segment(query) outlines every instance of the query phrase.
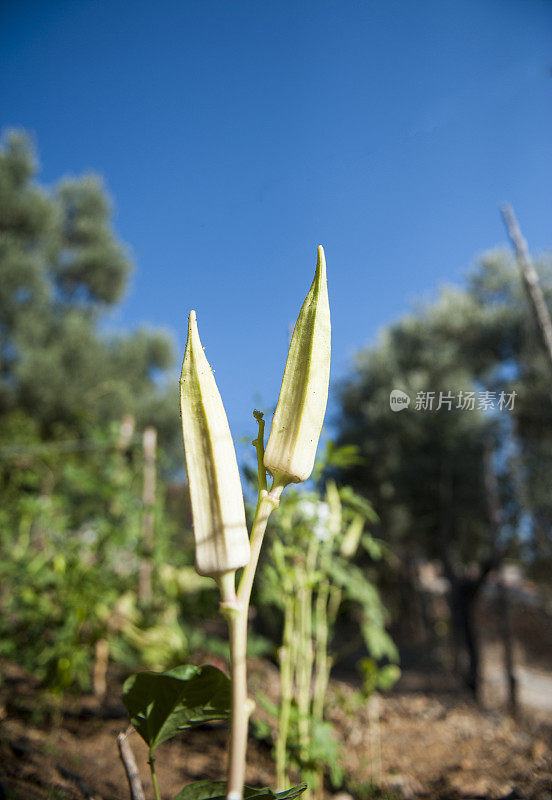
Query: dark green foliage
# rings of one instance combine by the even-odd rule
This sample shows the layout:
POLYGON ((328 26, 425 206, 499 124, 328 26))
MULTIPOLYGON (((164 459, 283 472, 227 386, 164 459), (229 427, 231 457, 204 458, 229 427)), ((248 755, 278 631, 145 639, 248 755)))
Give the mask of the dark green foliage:
POLYGON ((111 224, 111 204, 100 180, 94 176, 64 180, 51 192, 36 185, 36 160, 29 140, 24 134, 9 134, 0 150, 0 268, 3 276, 0 288, 0 416, 19 408, 38 422, 40 436, 59 436, 59 425, 70 435, 84 436, 90 428, 132 413, 139 428, 151 423, 157 426, 162 443, 174 442, 178 432, 178 414, 155 376, 173 364, 172 344, 165 333, 143 329, 131 335, 101 336, 97 329, 103 315, 123 297, 131 267, 126 250, 116 237, 111 224))
MULTIPOLYGON (((174 800, 225 800, 226 796, 226 781, 215 781, 203 780, 188 785, 175 796, 174 800)), ((249 798, 259 798, 259 800, 295 800, 307 789, 307 784, 304 783, 281 792, 276 793, 267 788, 257 788, 244 785, 244 800, 249 800, 249 798)))
POLYGON ((150 755, 162 743, 175 736, 179 731, 202 724, 208 721, 228 718, 230 714, 230 680, 224 673, 210 665, 199 667, 184 665, 164 673, 144 672, 130 676, 125 683, 123 689, 123 700, 131 721, 150 749, 150 755))
POLYGON ((95 432, 95 450, 88 451, 84 461, 80 452, 60 452, 53 443, 40 445, 35 437, 37 424, 21 414, 0 421, 0 452, 6 442, 18 441, 20 456, 7 450, 7 468, 3 474, 3 502, 0 514, 0 654, 18 661, 47 684, 66 689, 72 685, 88 687, 90 678, 90 665, 96 640, 105 633, 108 617, 118 596, 127 586, 129 572, 119 567, 124 561, 131 570, 140 530, 140 508, 136 495, 136 470, 113 445, 114 434, 95 432))
POLYGON ((387 664, 379 668, 376 662, 373 658, 364 658, 359 662, 358 667, 362 677, 362 693, 365 697, 369 697, 377 690, 388 691, 393 687, 400 677, 400 668, 395 664, 387 664))
POLYGON ((60 690, 89 689, 96 641, 101 638, 109 639, 111 658, 133 670, 140 666, 163 670, 187 660, 191 649, 209 649, 210 642, 201 628, 204 617, 216 614, 216 587, 212 581, 198 577, 193 568, 193 541, 191 532, 182 530, 180 509, 167 513, 164 481, 158 477, 158 501, 155 507, 154 602, 142 604, 137 595, 139 565, 142 552, 142 453, 139 441, 123 453, 118 449, 119 427, 115 424, 107 430, 92 430, 87 440, 41 442, 37 439, 36 424, 22 413, 0 419, 0 452, 6 461, 0 523, 0 654, 20 663, 48 686, 60 690))
MULTIPOLYGON (((552 559, 552 466, 552 376, 544 354, 536 322, 514 261, 498 251, 487 255, 469 278, 469 294, 476 306, 481 322, 468 340, 466 347, 467 355, 475 365, 481 380, 492 389, 507 386, 516 392, 516 403, 510 426, 502 432, 502 442, 505 449, 509 446, 508 470, 515 484, 515 490, 510 498, 505 498, 504 509, 507 521, 514 524, 516 517, 523 517, 524 534, 518 544, 520 556, 536 578, 542 579, 546 586, 552 559)), ((536 265, 546 302, 552 314, 552 259, 542 257, 536 265)))
POLYGON ((404 796, 401 792, 388 789, 380 786, 375 783, 371 782, 353 782, 347 785, 347 789, 356 800, 399 800, 404 796))
POLYGON ((393 546, 408 547, 411 555, 423 555, 430 558, 441 557, 444 548, 454 547, 460 559, 478 558, 489 549, 486 517, 487 509, 483 478, 483 459, 486 441, 493 439, 495 423, 482 413, 455 410, 415 411, 412 407, 396 414, 389 410, 389 396, 392 389, 401 389, 411 396, 413 405, 418 391, 453 392, 475 390, 474 379, 460 361, 455 343, 436 334, 429 319, 411 317, 400 322, 384 334, 378 347, 359 356, 357 377, 344 388, 342 395, 343 420, 341 424, 341 439, 359 443, 363 457, 363 463, 346 471, 347 478, 373 501, 387 539, 393 546), (455 487, 455 508, 462 510, 452 518, 443 507, 451 484, 455 487), (448 529, 449 523, 462 526, 462 536, 457 536, 448 529))
MULTIPOLYGON (((285 785, 289 766, 296 768, 315 792, 320 792, 324 774, 328 773, 333 786, 339 786, 343 778, 341 748, 332 723, 324 718, 325 696, 332 667, 340 657, 353 653, 364 646, 372 656, 376 676, 380 674, 376 661, 397 661, 398 652, 386 629, 386 612, 375 583, 376 574, 373 566, 361 568, 354 562, 356 557, 376 561, 388 555, 388 548, 365 529, 378 520, 368 501, 349 487, 338 488, 333 480, 327 480, 324 494, 288 489, 282 498, 278 515, 274 519, 267 559, 258 585, 261 606, 266 603, 283 612, 282 645, 279 649, 281 692, 281 704, 277 708, 264 699, 263 706, 279 720, 275 751, 279 785, 285 785), (338 628, 340 636, 333 638, 338 628)), ((358 463, 356 447, 341 449, 332 446, 326 452, 325 464, 318 466, 317 473, 321 475, 326 467, 358 463)), ((382 667, 381 681, 375 685, 389 688, 400 675, 400 669, 389 670, 388 665, 382 667)))
MULTIPOLYGON (((546 574, 552 562, 552 380, 517 267, 510 257, 497 253, 484 257, 469 279, 467 289, 444 289, 437 300, 385 329, 374 346, 359 353, 353 375, 341 387, 340 445, 359 445, 362 462, 342 471, 340 476, 372 501, 379 516, 381 535, 401 557, 402 569, 397 585, 407 584, 409 567, 417 559, 437 559, 450 582, 451 620, 457 643, 464 639, 470 662, 467 684, 476 692, 478 665, 473 613, 476 596, 487 574, 507 557, 520 559, 535 576, 546 574), (513 411, 461 410, 456 403, 461 391, 508 393, 516 392, 513 411), (455 398, 452 409, 415 410, 417 392, 451 393, 455 398), (411 407, 395 414, 389 408, 389 395, 396 388, 408 393, 411 407)), ((545 297, 552 308, 552 274, 547 260, 538 265, 545 297)))
POLYGON ((20 133, 7 135, 0 150, 0 482, 0 654, 18 661, 46 684, 59 690, 89 688, 96 641, 109 638, 112 657, 128 664, 168 668, 188 656, 188 639, 178 622, 190 603, 184 591, 154 574, 157 603, 145 607, 137 601, 138 570, 142 551, 142 431, 146 425, 156 426, 159 439, 154 561, 168 560, 176 576, 192 558, 182 527, 188 522, 185 503, 165 512, 166 476, 174 465, 174 452, 180 453, 178 410, 168 379, 173 357, 171 341, 164 332, 143 330, 108 337, 100 332, 104 317, 124 295, 131 267, 126 250, 113 231, 111 203, 100 180, 93 176, 67 179, 51 190, 37 184, 37 164, 29 138, 20 133), (122 417, 129 415, 135 419, 135 437, 122 448, 118 442, 122 417))
MULTIPOLYGON (((365 525, 373 525, 378 521, 373 508, 367 500, 347 485, 333 491, 329 502, 323 502, 319 493, 298 492, 289 488, 281 501, 279 513, 272 522, 274 530, 267 560, 259 584, 260 604, 271 604, 280 609, 284 607, 287 598, 295 594, 301 584, 301 575, 307 580, 315 595, 328 584, 334 587, 331 593, 341 598, 334 613, 346 608, 360 634, 353 643, 349 642, 347 651, 365 645, 374 658, 396 661, 398 657, 397 649, 386 630, 387 613, 375 583, 377 576, 374 563, 389 555, 389 548, 365 529, 365 525), (309 544, 317 535, 322 536, 316 570, 305 573, 305 561, 309 544), (344 541, 355 525, 360 525, 357 547, 352 555, 343 550, 344 541), (360 567, 354 562, 354 556, 365 553, 373 565, 360 567), (317 509, 322 509, 322 520, 317 520, 317 509)), ((339 661, 341 653, 332 651, 332 664, 339 661)), ((328 645, 332 649, 331 631, 328 645)), ((353 462, 357 461, 355 448, 353 462)), ((351 464, 349 457, 346 463, 351 464)))
MULTIPOLYGON (((387 538, 416 555, 462 564, 491 558, 495 552, 518 554, 520 543, 514 532, 522 514, 531 511, 535 536, 523 542, 525 554, 531 560, 531 549, 538 546, 538 527, 550 531, 552 516, 548 490, 552 477, 552 405, 550 401, 552 380, 541 352, 537 334, 515 265, 507 257, 496 255, 485 258, 470 279, 468 291, 445 290, 437 302, 387 328, 375 347, 358 354, 355 374, 342 388, 341 442, 359 444, 364 461, 346 471, 347 478, 373 500, 387 538), (413 411, 417 391, 447 392, 474 391, 516 392, 514 411, 494 414, 475 410, 413 411), (485 486, 485 462, 488 451, 495 455, 492 467, 497 474, 503 522, 498 541, 489 521, 489 501, 485 486), (413 398, 409 410, 395 414, 389 411, 389 392, 397 387, 413 398)), ((545 264, 540 271, 548 299, 552 296, 552 282, 545 264)))
POLYGON ((79 301, 85 304, 97 302, 111 304, 121 299, 130 269, 130 263, 121 245, 115 240, 110 227, 111 207, 101 182, 96 176, 87 176, 79 181, 69 180, 62 181, 58 187, 57 194, 63 221, 61 246, 53 267, 53 276, 59 296, 69 302, 79 301))

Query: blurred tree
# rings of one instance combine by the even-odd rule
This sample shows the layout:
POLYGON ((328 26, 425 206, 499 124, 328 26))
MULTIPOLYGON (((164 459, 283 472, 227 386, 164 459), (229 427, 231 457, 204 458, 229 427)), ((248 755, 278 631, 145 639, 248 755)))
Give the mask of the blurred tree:
POLYGON ((121 300, 130 272, 130 260, 111 227, 111 205, 100 180, 93 176, 63 181, 52 191, 36 184, 37 164, 29 139, 22 133, 10 133, 0 145, 0 502, 0 655, 18 660, 46 683, 61 690, 89 684, 96 643, 111 639, 113 657, 124 661, 153 648, 157 661, 179 659, 187 641, 176 623, 183 592, 173 587, 169 598, 168 579, 159 580, 159 565, 176 573, 193 558, 193 537, 183 538, 181 507, 167 506, 165 478, 173 466, 171 446, 180 454, 178 406, 167 370, 174 363, 170 339, 164 332, 143 329, 110 337, 100 331, 105 314, 121 300), (155 521, 155 541, 151 544, 156 601, 141 605, 135 600, 139 564, 144 544, 141 532, 144 515, 141 432, 147 425, 156 427, 161 447, 155 504, 147 510, 155 521), (133 421, 138 434, 132 439, 133 421), (122 422, 129 431, 123 437, 122 422))
MULTIPOLYGON (((485 255, 475 271, 469 276, 468 291, 476 307, 478 325, 463 334, 464 350, 478 377, 489 389, 499 391, 503 388, 516 392, 515 404, 502 438, 504 448, 508 453, 512 477, 516 488, 514 500, 524 526, 520 539, 524 562, 533 577, 543 579, 546 586, 552 561, 552 437, 552 385, 547 357, 535 317, 521 280, 519 269, 513 258, 500 252, 485 255)), ((552 260, 542 257, 537 265, 546 306, 552 309, 552 260)))
POLYGON ((37 162, 28 137, 21 133, 9 133, 0 149, 0 265, 2 276, 0 287, 0 417, 18 408, 38 420, 41 436, 51 436, 61 427, 81 436, 86 430, 129 413, 136 417, 138 428, 151 423, 159 429, 161 440, 166 442, 178 432, 178 417, 158 379, 173 362, 172 345, 165 333, 143 329, 131 334, 107 337, 98 333, 102 316, 121 299, 131 268, 128 256, 112 230, 110 202, 99 178, 92 176, 64 180, 51 192, 36 185, 37 162))
MULTIPOLYGON (((476 599, 487 574, 507 555, 520 555, 534 571, 551 555, 551 522, 549 488, 552 484, 550 383, 538 336, 514 262, 504 255, 494 254, 484 258, 469 280, 467 290, 444 289, 438 300, 386 329, 375 347, 359 353, 353 376, 342 386, 339 444, 359 443, 363 462, 345 472, 344 478, 371 499, 381 520, 383 535, 402 557, 405 580, 411 563, 418 558, 439 560, 450 583, 451 621, 459 665, 468 686, 477 693, 479 674, 479 655, 473 614, 476 599), (495 392, 495 405, 501 391, 516 393, 512 412, 479 409, 480 392, 495 392), (393 414, 388 400, 392 389, 402 389, 413 401, 409 410, 393 414), (434 392, 432 409, 417 408, 423 392, 434 392), (462 401, 470 391, 475 393, 475 409, 462 409, 462 401)), ((552 283, 549 272, 543 267, 543 286, 549 301, 552 283)))

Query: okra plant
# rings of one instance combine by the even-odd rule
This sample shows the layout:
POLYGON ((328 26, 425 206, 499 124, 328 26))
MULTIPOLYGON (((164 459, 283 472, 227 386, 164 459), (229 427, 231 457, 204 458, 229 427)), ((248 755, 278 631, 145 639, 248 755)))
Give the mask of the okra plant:
MULTIPOLYGON (((325 699, 332 667, 336 660, 365 646, 371 656, 362 663, 363 674, 370 663, 379 686, 392 684, 400 673, 396 663, 399 654, 385 629, 385 610, 375 585, 363 568, 353 563, 357 552, 362 551, 374 561, 384 557, 384 544, 373 538, 366 527, 378 520, 370 504, 346 485, 338 488, 333 480, 326 480, 325 488, 310 492, 289 492, 282 503, 274 537, 270 539, 269 556, 261 574, 260 591, 262 605, 278 609, 281 613, 282 639, 278 652, 280 673, 280 702, 277 707, 266 698, 260 700, 264 707, 277 718, 275 748, 277 787, 289 786, 289 771, 299 771, 310 787, 305 797, 321 798, 324 777, 327 772, 334 787, 340 786, 343 777, 340 747, 330 719, 326 717, 325 699), (360 635, 351 637, 337 649, 333 637, 339 613, 345 605, 354 619, 360 635), (390 663, 380 668, 378 662, 384 659, 390 663)), ((344 448, 335 455, 344 458, 344 448)))
MULTIPOLYGON (((200 340, 195 312, 191 311, 180 385, 183 438, 193 517, 196 571, 201 575, 214 578, 220 589, 220 609, 229 624, 230 678, 212 666, 197 667, 186 665, 164 673, 145 672, 129 677, 122 693, 132 723, 149 747, 149 762, 156 799, 160 800, 154 757, 156 747, 182 730, 209 720, 231 718, 227 782, 203 781, 186 786, 173 800, 241 799, 256 796, 275 798, 272 790, 244 787, 248 723, 253 704, 247 693, 246 647, 248 610, 256 569, 269 516, 279 505, 280 497, 287 484, 304 482, 311 476, 327 403, 330 365, 331 331, 324 250, 320 245, 314 279, 300 311, 291 341, 280 392, 265 452, 263 415, 255 411, 259 429, 255 444, 258 463, 258 498, 250 535, 247 529, 242 490, 236 457, 224 407, 200 340), (267 471, 272 479, 268 489, 267 471), (237 570, 242 571, 236 586, 237 570)), ((306 783, 277 794, 281 800, 295 798, 306 788, 306 783)))

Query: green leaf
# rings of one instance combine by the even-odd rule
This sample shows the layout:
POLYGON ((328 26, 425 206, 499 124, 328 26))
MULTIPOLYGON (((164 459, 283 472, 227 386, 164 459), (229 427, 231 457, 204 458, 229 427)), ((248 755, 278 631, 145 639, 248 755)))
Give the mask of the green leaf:
POLYGON ((275 794, 274 797, 278 798, 278 800, 294 800, 302 794, 307 788, 307 783, 302 783, 289 789, 275 794))
MULTIPOLYGON (((175 796, 172 800, 226 800, 226 781, 217 781, 203 780, 188 785, 175 796)), ((251 798, 271 800, 294 800, 300 796, 307 788, 307 784, 304 783, 281 792, 275 793, 270 788, 260 788, 244 786, 244 800, 251 798)))
POLYGON ((392 688, 394 684, 398 681, 401 675, 401 671, 397 664, 389 664, 382 667, 379 671, 377 681, 378 679, 378 685, 382 690, 387 691, 392 688))
POLYGON ((383 557, 384 549, 380 540, 374 539, 369 533, 362 538, 362 543, 364 548, 368 553, 370 557, 374 560, 379 560, 383 557))
POLYGON ((208 800, 215 797, 221 796, 225 793, 226 781, 202 780, 189 784, 176 795, 173 800, 208 800))
POLYGON ((265 693, 259 691, 256 695, 256 700, 260 707, 261 707, 274 717, 278 717, 279 710, 279 706, 271 701, 265 693))
POLYGON ((385 630, 382 624, 374 624, 373 620, 368 619, 361 622, 361 628, 365 642, 369 652, 374 659, 378 660, 383 658, 387 658, 393 662, 398 661, 399 656, 397 648, 390 636, 385 630))
POLYGON ((130 676, 125 683, 123 689, 123 700, 131 721, 137 731, 148 745, 151 752, 163 742, 173 737, 177 732, 212 720, 225 719, 230 716, 230 680, 223 672, 210 665, 200 666, 184 665, 163 673, 143 672, 130 676))

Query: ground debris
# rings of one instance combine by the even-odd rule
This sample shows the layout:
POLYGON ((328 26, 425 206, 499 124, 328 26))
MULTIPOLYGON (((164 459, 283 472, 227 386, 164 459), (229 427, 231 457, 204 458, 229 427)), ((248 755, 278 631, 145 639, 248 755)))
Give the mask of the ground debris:
MULTIPOLYGON (((496 712, 482 713, 466 695, 428 691, 401 689, 378 699, 376 718, 349 683, 335 680, 331 685, 326 711, 343 746, 343 765, 347 776, 342 787, 326 786, 326 796, 335 800, 367 800, 373 798, 417 800, 552 800, 552 725, 530 719, 517 722, 496 712)), ((26 709, 41 702, 37 685, 26 681, 12 664, 9 681, 0 689, 0 702, 9 710, 0 727, 0 783, 10 800, 45 800, 54 796, 64 800, 128 800, 128 786, 117 748, 117 736, 121 729, 120 709, 116 702, 121 690, 121 675, 113 675, 104 707, 91 715, 89 696, 72 700, 53 723, 46 715, 43 722, 30 720, 26 709), (14 680, 23 691, 25 706, 22 717, 18 715, 18 705, 7 695, 14 680)), ((159 748, 157 767, 163 797, 172 797, 192 780, 224 778, 227 742, 227 727, 219 724, 188 732, 159 748)), ((247 782, 252 785, 274 786, 274 767, 270 752, 275 723, 258 702, 256 714, 262 717, 269 735, 249 743, 247 782)), ((278 700, 278 673, 268 661, 255 660, 250 683, 274 703, 278 700)), ((152 796, 145 744, 135 735, 132 744, 146 796, 152 796)))

